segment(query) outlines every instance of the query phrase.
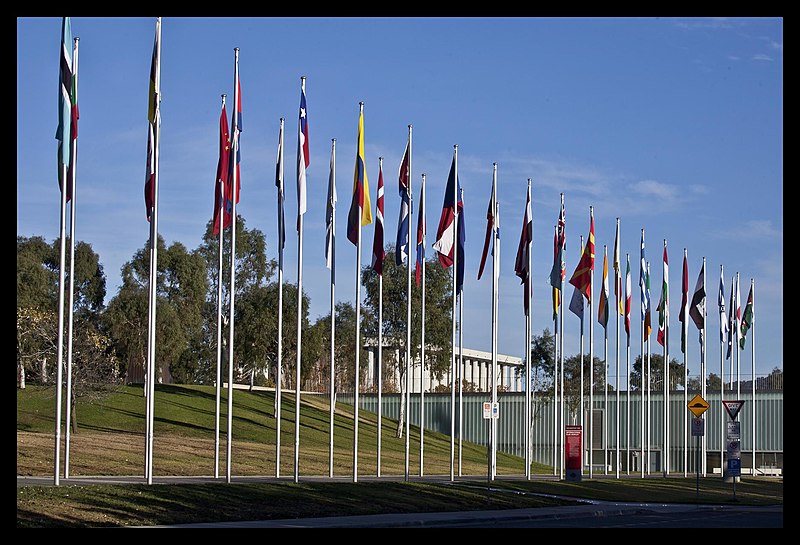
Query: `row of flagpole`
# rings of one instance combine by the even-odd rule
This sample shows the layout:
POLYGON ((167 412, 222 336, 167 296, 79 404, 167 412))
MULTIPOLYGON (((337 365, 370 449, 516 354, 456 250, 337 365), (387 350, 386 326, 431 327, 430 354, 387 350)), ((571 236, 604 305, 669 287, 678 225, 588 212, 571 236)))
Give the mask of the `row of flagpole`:
MULTIPOLYGON (((66 201, 71 201, 70 223, 69 322, 68 326, 65 476, 69 478, 69 427, 71 403, 73 297, 77 136, 77 81, 78 37, 73 42, 69 17, 63 18, 59 105, 59 180, 61 184, 61 265, 59 273, 59 323, 54 480, 59 485, 64 303, 66 201)), ((230 284, 228 296, 228 386, 226 479, 230 483, 232 437, 236 205, 239 200, 240 177, 241 89, 239 75, 239 48, 234 48, 234 106, 229 137, 224 93, 220 119, 220 155, 215 183, 214 234, 219 236, 217 303, 217 367, 214 476, 219 477, 220 415, 223 307, 222 303, 223 231, 230 226, 230 284)), ((145 195, 146 212, 150 227, 149 254, 147 365, 145 371, 145 478, 152 484, 153 468, 154 387, 156 380, 156 326, 159 146, 161 93, 160 88, 161 21, 158 17, 151 66, 148 114, 149 127, 145 195)), ((456 315, 463 316, 464 229, 463 194, 458 177, 458 148, 456 144, 434 248, 443 267, 453 267, 451 371, 451 479, 455 473, 455 381, 462 387, 461 358, 456 365, 456 315)), ((563 312, 559 312, 566 277, 564 193, 554 236, 554 262, 551 272, 556 336, 553 379, 554 401, 554 473, 564 474, 564 449, 558 449, 565 428, 564 381, 563 312)), ((364 152, 363 101, 359 105, 358 143, 351 208, 348 217, 348 238, 356 247, 356 328, 353 480, 357 481, 360 306, 361 227, 373 223, 364 152)), ((411 376, 411 167, 412 128, 409 124, 407 146, 399 172, 401 204, 396 253, 397 265, 407 262, 407 331, 405 364, 405 477, 409 478, 409 435, 411 376)), ((294 480, 299 478, 300 379, 301 375, 303 218, 306 208, 306 172, 310 163, 305 77, 301 77, 301 96, 298 129, 297 189, 298 193, 298 284, 294 480)), ((526 207, 515 269, 524 286, 526 326, 526 476, 530 476, 532 379, 530 365, 532 292, 531 271, 532 219, 530 206, 532 182, 529 178, 526 207)), ((724 391, 724 359, 731 358, 730 380, 739 353, 730 346, 738 343, 743 350, 745 334, 754 325, 753 279, 744 315, 740 307, 738 272, 731 283, 731 321, 725 318, 723 270, 720 265, 719 307, 721 353, 728 330, 728 357, 720 356, 721 396, 724 391)), ((497 194, 497 167, 494 163, 487 229, 478 278, 482 275, 490 241, 492 245, 492 408, 497 406, 497 345, 500 230, 497 194)), ((335 403, 335 142, 332 138, 327 210, 326 261, 331 273, 330 430, 330 473, 333 477, 333 439, 335 403)), ((624 291, 620 259, 619 221, 617 217, 614 260, 617 325, 616 384, 616 474, 619 478, 620 421, 619 316, 625 319, 627 376, 630 382, 630 315, 631 307, 630 259, 628 254, 624 291)), ((282 312, 283 252, 285 241, 283 175, 284 121, 281 117, 276 172, 278 195, 279 271, 278 359, 276 369, 276 477, 280 475, 280 419, 282 379, 282 312)), ((701 354, 701 377, 705 377, 705 258, 690 305, 688 298, 687 252, 684 248, 681 314, 685 376, 688 380, 687 341, 689 315, 700 330, 701 354)), ((570 308, 581 320, 581 362, 583 358, 583 297, 589 304, 591 317, 594 264, 594 216, 590 206, 590 231, 585 247, 581 236, 581 258, 570 281, 575 288, 570 308)), ((425 305, 425 177, 423 173, 416 242, 416 283, 421 281, 422 335, 420 350, 420 477, 423 473, 424 381, 425 353, 424 325, 425 305)), ((664 349, 664 474, 669 475, 669 375, 668 340, 669 304, 667 243, 665 238, 658 338, 664 349)), ((383 171, 381 157, 372 266, 379 276, 378 379, 380 397, 382 353, 383 171)), ((650 412, 650 338, 649 266, 644 257, 644 232, 642 228, 640 274, 642 301, 642 378, 647 345, 647 393, 650 412)), ((607 339, 608 283, 606 250, 600 312, 604 312, 605 346, 606 385, 608 368, 607 339)), ((490 479, 496 476, 497 421, 491 418, 488 456, 490 479)), ((590 409, 594 406, 593 328, 590 324, 590 409)), ((628 384, 626 451, 630 452, 630 388, 628 384)), ((459 408, 459 476, 461 472, 461 438, 462 414, 459 408)), ((753 332, 753 395, 755 400, 755 345, 753 332)), ((378 473, 380 477, 380 398, 378 435, 378 473)), ((642 416, 640 453, 644 457, 644 420, 642 416)), ((647 460, 650 453, 650 417, 648 413, 647 460)), ((463 327, 459 328, 459 354, 463 349, 463 327)), ((592 442, 594 417, 589 419, 589 437, 592 442)), ((590 447, 589 476, 594 466, 590 447)), ((604 466, 608 472, 608 453, 604 452, 604 466)), ((580 419, 583 424, 583 392, 580 419)), ((684 418, 684 436, 689 421, 684 418)), ((581 365, 581 393, 584 385, 581 365)), ((755 435, 755 414, 751 425, 755 435)), ((687 464, 684 450, 684 474, 687 464)))

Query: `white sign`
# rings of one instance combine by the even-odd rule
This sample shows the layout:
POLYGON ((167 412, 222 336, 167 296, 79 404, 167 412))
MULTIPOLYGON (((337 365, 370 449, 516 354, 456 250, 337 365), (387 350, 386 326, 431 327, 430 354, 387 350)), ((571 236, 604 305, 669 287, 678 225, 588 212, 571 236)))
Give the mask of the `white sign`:
POLYGON ((483 417, 484 419, 488 419, 492 418, 492 403, 490 402, 483 402, 483 417))

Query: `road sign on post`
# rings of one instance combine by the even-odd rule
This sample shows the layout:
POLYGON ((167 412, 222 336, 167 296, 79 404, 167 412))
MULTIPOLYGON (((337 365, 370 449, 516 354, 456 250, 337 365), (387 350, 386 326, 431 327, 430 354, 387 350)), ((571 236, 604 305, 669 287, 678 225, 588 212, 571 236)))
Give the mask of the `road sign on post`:
POLYGON ((723 400, 722 402, 724 405, 731 419, 731 420, 735 420, 744 403, 744 400, 723 400))
POLYGON ((696 417, 700 417, 709 407, 709 405, 699 394, 694 396, 688 404, 689 409, 696 417))

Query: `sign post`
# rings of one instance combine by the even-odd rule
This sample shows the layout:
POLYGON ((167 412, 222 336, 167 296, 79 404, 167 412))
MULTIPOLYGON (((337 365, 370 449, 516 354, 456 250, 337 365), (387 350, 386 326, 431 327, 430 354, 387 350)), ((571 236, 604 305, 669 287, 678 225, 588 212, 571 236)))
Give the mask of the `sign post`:
POLYGON ((699 394, 694 396, 692 400, 688 404, 688 408, 694 415, 692 422, 692 435, 697 437, 696 442, 696 496, 699 501, 699 483, 700 463, 699 456, 700 444, 699 446, 700 439, 704 434, 704 420, 702 417, 703 413, 709 408, 709 405, 699 394))
POLYGON ((736 489, 735 484, 741 474, 740 426, 740 422, 736 420, 738 414, 744 404, 744 400, 724 400, 722 401, 731 420, 727 423, 726 448, 727 465, 724 472, 724 478, 727 482, 728 478, 733 484, 733 488, 734 500, 736 500, 736 489))
POLYGON ((566 468, 566 481, 581 481, 582 465, 582 427, 579 425, 567 425, 565 428, 565 446, 566 468))

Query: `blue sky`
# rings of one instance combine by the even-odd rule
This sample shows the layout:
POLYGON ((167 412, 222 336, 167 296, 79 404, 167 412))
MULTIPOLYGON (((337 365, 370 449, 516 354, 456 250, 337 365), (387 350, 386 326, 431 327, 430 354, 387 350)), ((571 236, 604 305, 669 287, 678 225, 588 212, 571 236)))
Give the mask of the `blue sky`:
MULTIPOLYGON (((639 239, 643 228, 654 306, 661 286, 663 246, 667 240, 671 310, 670 356, 682 361, 678 320, 683 252, 687 248, 690 296, 705 256, 708 299, 708 371, 719 374, 717 287, 723 264, 727 306, 732 276, 739 272, 742 306, 754 278, 756 362, 758 375, 783 366, 783 19, 767 18, 163 18, 162 23, 162 120, 159 192, 159 232, 168 241, 196 249, 212 213, 221 94, 227 94, 230 114, 233 94, 234 48, 238 47, 243 116, 240 215, 266 235, 268 256, 277 258, 275 165, 280 117, 286 118, 285 148, 287 237, 284 280, 297 282, 296 191, 295 166, 300 77, 305 75, 311 154, 303 246, 303 288, 311 298, 311 320, 329 313, 329 274, 324 261, 325 203, 332 139, 336 138, 337 222, 337 300, 354 302, 356 250, 345 237, 357 137, 359 102, 364 101, 365 153, 374 207, 379 157, 383 157, 386 242, 395 239, 399 209, 397 174, 410 123, 413 127, 412 185, 416 202, 422 173, 426 175, 427 254, 431 257, 448 170, 457 144, 467 230, 464 335, 468 348, 491 351, 491 275, 477 276, 492 180, 492 164, 497 162, 501 225, 498 352, 521 357, 525 349, 522 289, 513 270, 529 178, 533 179, 533 334, 553 328, 549 273, 552 262, 552 240, 562 192, 565 198, 568 278, 579 261, 579 238, 588 236, 590 205, 594 209, 596 249, 595 287, 601 284, 603 245, 613 257, 616 218, 620 218, 621 258, 630 253, 633 294, 631 361, 639 354, 639 239)), ((109 300, 120 287, 120 268, 149 238, 143 195, 147 138, 147 95, 156 18, 73 18, 72 33, 80 39, 76 238, 92 245, 105 268, 109 300)), ((17 18, 17 234, 54 240, 59 232, 56 138, 61 17, 17 18)), ((579 353, 579 319, 567 310, 565 317, 565 353, 579 353)), ((691 323, 688 363, 692 375, 699 373, 698 332, 691 323)), ((370 262, 373 225, 363 227, 362 265, 370 262)), ((616 326, 612 315, 608 333, 609 368, 616 362, 616 326)), ((741 374, 751 376, 751 332, 741 358, 741 374)), ((597 324, 595 295, 594 354, 603 357, 603 329, 597 324)), ((621 324, 621 370, 625 370, 625 333, 621 324)), ((662 353, 653 333, 653 352, 662 353)))

